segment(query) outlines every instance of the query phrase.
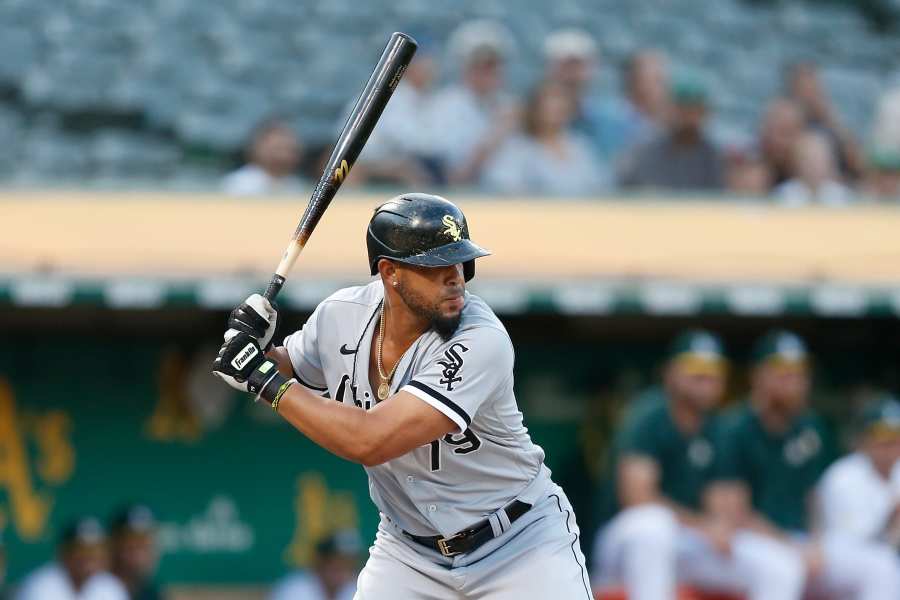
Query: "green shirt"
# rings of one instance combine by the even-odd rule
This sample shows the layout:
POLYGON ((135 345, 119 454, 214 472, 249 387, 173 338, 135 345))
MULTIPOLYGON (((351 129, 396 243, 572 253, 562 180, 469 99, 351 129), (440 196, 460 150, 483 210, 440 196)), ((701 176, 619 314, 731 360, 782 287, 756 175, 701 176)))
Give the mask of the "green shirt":
POLYGON ((820 418, 810 410, 796 419, 784 435, 776 435, 765 431, 755 411, 746 404, 734 409, 723 418, 722 431, 719 446, 719 460, 716 477, 728 480, 741 480, 749 486, 754 508, 780 527, 787 530, 804 531, 808 525, 808 501, 810 493, 833 456, 833 447, 826 429, 820 418))
POLYGON ((611 477, 615 480, 618 460, 624 455, 641 455, 652 459, 658 464, 660 471, 660 492, 672 501, 690 508, 699 508, 702 490, 712 477, 715 455, 713 440, 715 421, 708 417, 696 434, 684 434, 677 427, 671 416, 668 397, 664 390, 656 387, 640 396, 628 409, 614 443, 613 453, 614 467, 611 477))

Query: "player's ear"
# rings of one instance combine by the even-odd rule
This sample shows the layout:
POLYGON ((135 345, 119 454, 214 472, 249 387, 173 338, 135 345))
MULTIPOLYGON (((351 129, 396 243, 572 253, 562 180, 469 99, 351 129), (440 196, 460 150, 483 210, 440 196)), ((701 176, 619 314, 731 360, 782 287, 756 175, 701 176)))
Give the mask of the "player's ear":
POLYGON ((393 285, 393 281, 397 280, 398 272, 397 266, 394 262, 383 258, 378 261, 378 271, 385 285, 393 285))

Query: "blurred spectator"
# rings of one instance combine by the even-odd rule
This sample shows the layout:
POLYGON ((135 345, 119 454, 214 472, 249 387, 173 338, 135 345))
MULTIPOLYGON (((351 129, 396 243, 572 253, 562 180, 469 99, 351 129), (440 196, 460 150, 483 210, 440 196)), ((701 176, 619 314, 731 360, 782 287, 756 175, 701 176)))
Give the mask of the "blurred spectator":
POLYGON ((874 152, 869 161, 868 171, 864 180, 863 191, 866 196, 874 200, 900 202, 900 151, 885 151, 874 152))
POLYGON ((896 86, 884 93, 877 103, 876 115, 873 121, 871 144, 881 152, 896 153, 900 154, 900 87, 896 86))
POLYGON ((794 177, 778 186, 773 191, 775 198, 785 205, 796 206, 811 204, 820 204, 830 206, 846 205, 852 198, 852 191, 838 181, 832 148, 823 134, 808 130, 797 138, 792 149, 792 160, 794 177))
POLYGON ((666 125, 670 108, 670 85, 667 61, 661 53, 653 50, 640 50, 630 57, 625 66, 625 83, 628 105, 628 113, 627 117, 629 124, 622 147, 646 139, 659 132, 666 125))
POLYGON ((111 541, 111 571, 127 589, 131 600, 159 600, 163 597, 153 580, 158 564, 158 550, 156 544, 156 522, 152 512, 147 506, 135 505, 126 508, 113 517, 110 525, 111 541))
POLYGON ((587 139, 570 129, 575 110, 575 99, 564 86, 554 82, 545 82, 532 92, 524 108, 522 132, 508 139, 484 168, 482 182, 488 190, 505 193, 552 195, 587 195, 598 192, 609 180, 605 166, 597 160, 587 139))
POLYGON ((749 600, 799 599, 802 589, 803 578, 801 557, 786 545, 768 537, 732 527, 717 514, 728 499, 719 497, 717 486, 709 486, 716 463, 715 435, 717 423, 713 413, 722 400, 725 391, 726 365, 720 340, 706 331, 687 331, 673 342, 664 374, 664 387, 647 392, 630 406, 614 443, 614 485, 620 511, 598 535, 595 553, 595 586, 599 591, 606 582, 623 582, 630 600, 675 599, 676 582, 685 582, 709 591, 745 591, 749 600))
POLYGON ((340 530, 322 540, 316 546, 313 566, 311 573, 301 572, 290 575, 277 584, 268 600, 352 600, 356 591, 356 579, 358 575, 361 547, 358 533, 354 530, 340 530))
POLYGON ((708 94, 705 84, 697 78, 684 76, 674 82, 672 92, 674 104, 668 122, 667 130, 634 149, 623 165, 621 184, 625 187, 635 188, 666 189, 676 191, 720 190, 724 184, 724 164, 719 152, 705 134, 704 127, 708 114, 707 104, 708 94))
POLYGON ((885 396, 876 399, 864 408, 858 433, 856 451, 835 462, 825 473, 817 490, 817 497, 823 529, 827 535, 844 536, 861 541, 886 544, 900 551, 900 404, 895 397, 885 396))
POLYGON ((455 63, 461 65, 461 80, 436 93, 432 110, 438 132, 434 140, 435 153, 442 162, 449 183, 466 184, 477 181, 485 164, 517 126, 517 114, 513 103, 504 91, 504 63, 512 49, 512 37, 502 25, 488 21, 472 21, 461 26, 453 33, 449 41, 450 51, 455 63))
POLYGON ((726 152, 726 177, 727 187, 730 192, 739 196, 756 197, 767 197, 772 186, 772 173, 768 165, 760 154, 753 148, 735 148, 726 152))
POLYGON ((864 160, 860 149, 852 133, 842 124, 838 115, 820 82, 816 65, 809 62, 799 62, 790 66, 787 71, 787 89, 790 96, 798 105, 803 113, 806 126, 822 132, 832 147, 837 159, 838 171, 842 176, 855 179, 862 175, 864 168, 864 160))
POLYGON ((773 331, 761 338, 754 347, 749 401, 731 412, 721 433, 720 463, 717 474, 720 488, 740 498, 743 509, 733 511, 735 517, 749 527, 782 539, 790 539, 801 549, 806 566, 808 589, 817 598, 872 600, 900 598, 900 572, 896 568, 896 556, 875 545, 822 536, 812 528, 813 521, 809 510, 816 485, 831 459, 833 450, 830 437, 822 421, 809 405, 810 377, 809 355, 805 343, 795 334, 785 331, 773 331))
MULTIPOLYGON (((431 112, 433 97, 433 85, 438 72, 433 40, 426 34, 417 34, 413 36, 418 43, 418 50, 393 94, 350 175, 354 183, 362 184, 375 183, 400 184, 410 187, 442 182, 442 175, 434 149, 434 138, 440 130, 437 126, 440 121, 431 112)), ((346 109, 341 126, 355 103, 355 99, 346 109)))
POLYGON ((252 136, 252 140, 247 151, 247 164, 227 175, 223 182, 223 188, 226 193, 232 195, 263 195, 289 191, 301 187, 301 182, 295 175, 301 156, 301 146, 293 129, 285 123, 275 119, 266 121, 256 128, 252 136))
POLYGON ((793 171, 792 162, 792 149, 797 139, 804 130, 803 115, 799 106, 791 100, 786 98, 777 98, 769 103, 760 125, 759 136, 759 150, 763 159, 767 163, 772 174, 773 185, 778 185, 790 179, 793 171))
POLYGON ((594 151, 606 162, 614 160, 631 140, 633 123, 629 106, 618 99, 597 96, 592 86, 599 66, 599 58, 595 42, 589 34, 580 29, 563 29, 550 34, 546 39, 544 45, 545 73, 543 79, 563 86, 574 99, 575 109, 571 125, 573 129, 583 135, 592 143, 594 151))
POLYGON ((78 520, 63 531, 58 544, 58 561, 39 568, 26 577, 16 596, 16 600, 128 600, 128 593, 115 577, 106 572, 108 561, 105 533, 98 519, 87 517, 78 520))

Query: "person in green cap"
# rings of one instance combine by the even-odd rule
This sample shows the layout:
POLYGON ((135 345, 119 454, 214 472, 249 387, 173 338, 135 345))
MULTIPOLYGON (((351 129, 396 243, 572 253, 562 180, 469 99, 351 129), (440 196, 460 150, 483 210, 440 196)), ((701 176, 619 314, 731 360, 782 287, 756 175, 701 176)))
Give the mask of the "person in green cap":
MULTIPOLYGON (((816 492, 816 496, 822 528, 826 535, 844 538, 846 544, 866 544, 883 545, 893 549, 891 555, 900 549, 900 401, 889 395, 882 395, 868 403, 863 409, 856 435, 856 450, 832 464, 823 476, 816 492)), ((896 597, 900 597, 900 556, 891 556, 894 565, 892 583, 896 591, 896 597)))
POLYGON ((862 185, 862 191, 865 196, 875 201, 894 202, 900 201, 900 151, 883 149, 873 149, 870 153, 867 172, 862 185))
POLYGON ((149 507, 139 504, 125 506, 113 516, 109 525, 110 537, 111 571, 128 590, 130 600, 163 600, 164 595, 154 581, 159 559, 159 552, 157 540, 157 523, 154 515, 149 507))
POLYGON ((811 379, 808 350, 803 340, 790 331, 776 330, 765 335, 754 345, 749 400, 723 418, 716 478, 719 490, 733 500, 730 513, 732 526, 748 528, 781 539, 795 547, 803 555, 808 590, 817 597, 864 600, 900 599, 900 592, 890 586, 892 564, 878 548, 859 544, 849 545, 835 536, 823 536, 813 525, 809 508, 813 504, 815 487, 831 459, 833 445, 821 419, 809 406, 811 379))
POLYGON ((707 331, 695 330, 682 334, 672 344, 663 374, 663 385, 640 396, 628 410, 613 445, 614 489, 619 511, 599 533, 595 545, 594 585, 598 590, 609 584, 624 585, 630 600, 674 600, 678 583, 686 583, 705 590, 743 593, 750 600, 775 600, 800 598, 804 582, 802 556, 786 544, 763 535, 730 527, 718 513, 727 509, 728 500, 709 484, 716 462, 715 438, 716 421, 712 414, 725 395, 726 364, 720 339, 707 331))
POLYGON ((634 148, 624 159, 621 166, 619 182, 622 187, 640 190, 663 189, 679 192, 716 191, 724 187, 724 162, 722 154, 706 133, 705 127, 709 113, 709 95, 706 83, 699 77, 685 72, 674 78, 671 88, 672 107, 664 131, 634 148))

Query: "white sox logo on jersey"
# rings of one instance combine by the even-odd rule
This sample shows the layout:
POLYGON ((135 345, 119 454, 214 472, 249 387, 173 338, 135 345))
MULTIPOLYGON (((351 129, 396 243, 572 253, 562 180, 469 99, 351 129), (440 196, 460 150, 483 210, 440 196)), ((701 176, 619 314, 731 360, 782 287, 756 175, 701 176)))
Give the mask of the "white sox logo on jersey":
POLYGON ((453 384, 463 380, 458 373, 464 362, 462 357, 457 349, 464 353, 469 349, 461 343, 457 342, 450 346, 444 353, 446 360, 438 360, 437 363, 443 367, 442 376, 439 383, 446 386, 447 391, 453 391, 453 384))

